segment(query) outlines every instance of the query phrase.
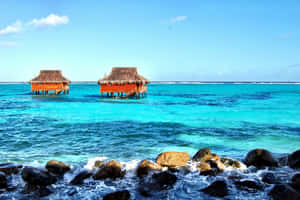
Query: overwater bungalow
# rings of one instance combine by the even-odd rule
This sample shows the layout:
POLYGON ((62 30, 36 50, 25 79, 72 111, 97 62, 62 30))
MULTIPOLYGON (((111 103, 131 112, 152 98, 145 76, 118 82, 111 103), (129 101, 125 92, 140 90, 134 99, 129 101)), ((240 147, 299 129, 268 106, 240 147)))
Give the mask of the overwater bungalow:
POLYGON ((100 86, 100 90, 101 96, 105 95, 109 97, 117 97, 121 98, 136 97, 143 97, 147 95, 147 85, 145 85, 151 82, 139 74, 138 75, 137 68, 135 67, 113 67, 111 73, 98 81, 98 83, 100 86))
POLYGON ((49 95, 47 94, 57 95, 62 93, 65 94, 69 94, 69 86, 70 80, 69 80, 63 76, 61 71, 59 70, 41 70, 39 75, 30 81, 32 94, 35 95, 49 95))

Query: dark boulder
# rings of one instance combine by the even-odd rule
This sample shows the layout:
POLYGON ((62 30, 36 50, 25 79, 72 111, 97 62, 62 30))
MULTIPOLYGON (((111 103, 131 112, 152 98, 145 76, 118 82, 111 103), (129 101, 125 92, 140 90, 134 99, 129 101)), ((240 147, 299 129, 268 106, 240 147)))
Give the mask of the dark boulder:
POLYGON ((210 168, 215 169, 219 172, 223 172, 225 168, 224 164, 219 160, 208 160, 207 163, 212 167, 210 168))
POLYGON ((300 173, 296 174, 292 177, 292 187, 298 191, 299 193, 300 189, 300 173))
POLYGON ((138 190, 141 195, 145 197, 151 197, 157 195, 158 192, 169 189, 171 187, 176 183, 177 179, 177 178, 175 175, 168 172, 159 172, 161 173, 153 174, 152 177, 151 181, 143 179, 144 181, 140 182, 139 185, 138 190))
POLYGON ((24 188, 23 193, 26 194, 34 193, 36 196, 40 198, 43 197, 50 195, 53 192, 50 189, 44 186, 40 186, 28 184, 26 184, 24 188))
POLYGON ((162 188, 166 187, 171 186, 176 183, 177 179, 177 177, 175 175, 168 172, 159 172, 161 173, 153 174, 152 177, 161 188, 162 188))
POLYGON ((118 178, 122 178, 125 174, 125 172, 123 172, 121 168, 121 164, 118 162, 114 160, 112 161, 110 161, 97 171, 95 175, 93 176, 94 180, 102 180, 108 178, 114 179, 118 178))
POLYGON ((278 184, 273 187, 269 193, 269 195, 273 197, 274 200, 300 200, 300 194, 294 189, 290 186, 286 184, 278 184))
POLYGON ((296 169, 300 168, 300 150, 298 150, 294 152, 288 156, 288 165, 292 168, 296 169))
POLYGON ((86 179, 92 176, 92 173, 86 170, 79 172, 72 180, 70 183, 74 185, 79 185, 83 183, 84 179, 86 179))
POLYGON ((105 162, 103 161, 97 160, 96 162, 95 160, 94 167, 96 168, 100 168, 104 166, 105 164, 105 162))
POLYGON ((274 184, 278 183, 278 181, 274 174, 270 172, 266 172, 268 173, 264 173, 262 176, 262 181, 265 183, 270 184, 274 184))
POLYGON ((0 189, 5 188, 7 188, 7 181, 6 176, 4 172, 0 172, 0 189))
POLYGON ((240 181, 235 181, 234 183, 239 189, 246 190, 251 192, 252 191, 261 190, 262 188, 262 186, 254 181, 250 180, 244 180, 242 181, 238 180, 240 181))
POLYGON ((50 185, 56 182, 56 178, 48 173, 48 172, 37 168, 29 167, 25 167, 22 172, 22 174, 21 174, 24 181, 32 185, 34 185, 45 186, 50 185))
POLYGON ((68 171, 70 170, 70 166, 68 165, 63 162, 54 160, 49 160, 51 161, 48 161, 46 165, 46 169, 50 172, 54 173, 55 174, 62 175, 68 171))
POLYGON ((210 169, 212 170, 200 171, 200 175, 205 176, 216 176, 219 172, 219 171, 215 169, 210 169))
POLYGON ((162 170, 162 167, 158 164, 151 161, 145 160, 143 160, 139 165, 137 168, 137 169, 136 173, 138 177, 141 177, 147 175, 149 171, 162 170))
POLYGON ((103 197, 103 200, 129 200, 130 198, 130 194, 128 190, 122 190, 124 191, 119 191, 111 193, 108 194, 103 197))
POLYGON ((249 152, 248 153, 245 159, 245 162, 247 166, 251 166, 252 165, 258 168, 271 167, 277 167, 278 165, 277 161, 275 160, 270 152, 264 149, 255 149, 249 152))
POLYGON ((211 196, 220 197, 224 197, 228 195, 228 190, 227 185, 225 181, 216 181, 212 183, 212 184, 205 188, 201 190, 199 190, 211 196))
POLYGON ((22 165, 20 165, 12 163, 3 163, 1 164, 0 165, 0 172, 3 172, 8 175, 12 174, 16 174, 18 173, 20 168, 22 168, 22 165))

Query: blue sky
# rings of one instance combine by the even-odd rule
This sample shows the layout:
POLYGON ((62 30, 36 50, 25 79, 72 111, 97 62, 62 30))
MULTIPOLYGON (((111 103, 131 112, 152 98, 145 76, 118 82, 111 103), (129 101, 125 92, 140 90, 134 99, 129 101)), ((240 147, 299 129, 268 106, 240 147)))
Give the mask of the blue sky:
POLYGON ((223 0, 216 1, 184 0, 180 1, 170 0, 157 1, 153 0, 120 1, 80 0, 76 1, 54 0, 27 1, 9 0, 0 0, 0 81, 27 81, 37 75, 40 69, 62 69, 65 76, 74 81, 96 81, 104 75, 109 73, 112 66, 137 66, 140 73, 151 80, 227 81, 300 81, 300 1, 270 1, 266 0, 238 1, 223 0))

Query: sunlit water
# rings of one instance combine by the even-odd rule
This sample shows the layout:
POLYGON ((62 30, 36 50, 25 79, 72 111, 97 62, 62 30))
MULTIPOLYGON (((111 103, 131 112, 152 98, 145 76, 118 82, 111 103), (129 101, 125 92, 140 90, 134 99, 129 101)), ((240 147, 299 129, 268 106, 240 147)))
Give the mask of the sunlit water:
MULTIPOLYGON (((97 84, 71 84, 70 89, 70 94, 66 96, 31 96, 30 84, 18 84, 14 85, 0 85, 0 162, 13 162, 32 165, 43 165, 50 159, 60 160, 73 165, 74 169, 79 166, 83 166, 93 157, 105 157, 109 160, 114 159, 123 162, 128 169, 133 169, 140 160, 145 159, 154 160, 158 154, 164 151, 183 151, 189 153, 192 157, 200 148, 209 147, 218 155, 231 157, 242 160, 248 151, 255 148, 265 148, 276 154, 289 153, 300 148, 300 85, 236 85, 232 84, 218 85, 169 85, 149 84, 148 89, 148 96, 143 99, 130 99, 126 100, 101 98, 97 84)), ((100 181, 90 182, 86 185, 75 189, 79 191, 73 196, 68 196, 66 192, 71 186, 57 184, 57 192, 46 198, 84 198, 97 199, 106 192, 125 188, 135 191, 136 179, 128 177, 123 180, 107 182, 100 181)), ((178 174, 181 181, 160 198, 178 199, 182 198, 189 199, 204 198, 198 190, 212 182, 198 173, 178 174)), ((255 193, 245 197, 247 199, 265 197, 265 193, 255 193)), ((140 199, 139 194, 132 191, 134 198, 140 199)))

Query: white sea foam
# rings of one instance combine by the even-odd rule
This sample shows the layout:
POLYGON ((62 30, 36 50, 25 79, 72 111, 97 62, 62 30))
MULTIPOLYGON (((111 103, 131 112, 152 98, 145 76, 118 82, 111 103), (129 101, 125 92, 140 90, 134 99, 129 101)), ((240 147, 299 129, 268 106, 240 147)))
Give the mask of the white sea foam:
POLYGON ((90 170, 94 170, 95 168, 94 164, 95 164, 96 161, 104 161, 108 158, 106 157, 94 157, 96 158, 92 158, 88 159, 88 161, 86 165, 85 164, 84 168, 90 170))

